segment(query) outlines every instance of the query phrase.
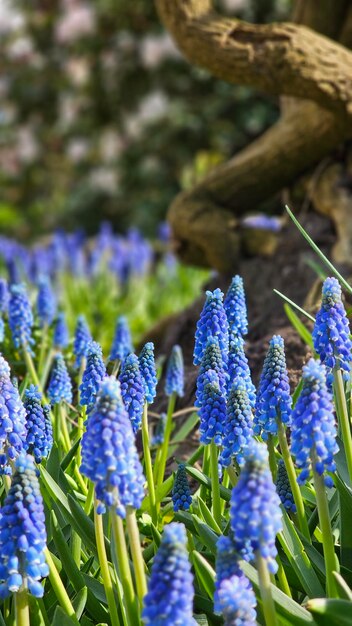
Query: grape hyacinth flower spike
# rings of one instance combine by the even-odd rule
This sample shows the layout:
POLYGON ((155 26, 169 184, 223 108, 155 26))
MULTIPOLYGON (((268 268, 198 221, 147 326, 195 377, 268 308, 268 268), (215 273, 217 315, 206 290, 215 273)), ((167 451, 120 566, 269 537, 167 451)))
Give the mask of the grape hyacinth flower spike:
POLYGON ((175 512, 182 510, 188 510, 192 503, 192 498, 188 480, 186 471, 184 463, 180 463, 176 472, 172 493, 173 508, 175 512))
POLYGON ((77 320, 74 339, 73 352, 76 358, 75 365, 78 369, 81 365, 82 359, 86 357, 89 343, 92 339, 90 331, 88 325, 84 316, 80 315, 77 320))
POLYGON ((47 392, 49 399, 52 404, 57 404, 65 400, 68 404, 72 403, 72 383, 63 357, 61 353, 58 353, 54 359, 54 363, 49 382, 47 392))
POLYGON ((223 293, 219 288, 212 291, 206 291, 206 300, 204 306, 197 324, 195 336, 194 359, 194 365, 200 365, 206 346, 208 338, 211 336, 217 337, 218 339, 224 362, 227 363, 229 338, 228 329, 228 322, 223 303, 223 293))
POLYGON ((245 336, 248 332, 247 310, 243 282, 243 280, 238 274, 232 278, 231 284, 226 294, 224 301, 224 307, 229 325, 229 330, 238 336, 245 336))
POLYGON ((204 379, 205 375, 208 370, 214 370, 218 376, 220 388, 223 394, 226 395, 229 378, 226 367, 223 361, 222 353, 220 349, 218 337, 209 337, 203 354, 197 377, 196 400, 195 404, 197 407, 201 406, 204 388, 204 379))
POLYGON ((121 393, 124 405, 130 418, 133 429, 135 433, 139 430, 142 420, 143 409, 145 400, 145 394, 143 380, 140 371, 138 357, 132 353, 127 356, 122 363, 122 367, 119 379, 121 387, 121 393))
POLYGON ((284 507, 287 512, 292 511, 292 513, 295 513, 297 509, 294 500, 288 476, 283 459, 280 459, 278 463, 278 469, 276 479, 276 486, 277 492, 284 507))
POLYGON ((151 442, 151 445, 154 447, 159 446, 163 443, 165 431, 166 419, 166 414, 162 413, 159 418, 159 419, 156 424, 151 442))
POLYGON ((144 599, 144 605, 142 616, 145 625, 156 626, 165 626, 177 624, 184 626, 196 626, 196 622, 193 617, 193 578, 186 545, 187 539, 185 526, 174 522, 164 527, 159 549, 154 559, 148 587, 148 592, 144 599))
POLYGON ((254 409, 256 404, 256 390, 251 378, 251 374, 246 356, 244 350, 244 341, 242 337, 231 331, 229 337, 228 377, 228 391, 229 393, 233 383, 238 377, 244 382, 251 407, 254 409))
POLYGON ((82 442, 82 457, 81 472, 95 484, 97 498, 100 502, 99 513, 104 512, 105 506, 114 508, 120 517, 124 517, 128 506, 138 509, 141 505, 144 495, 144 478, 137 451, 131 422, 122 400, 119 382, 113 377, 105 377, 98 393, 97 401, 86 422, 86 431, 83 435, 82 442))
POLYGON ((123 316, 119 316, 117 320, 116 324, 114 337, 109 358, 112 361, 118 360, 119 361, 123 361, 129 354, 133 352, 133 348, 130 331, 128 323, 127 318, 123 316))
POLYGON ((26 413, 17 388, 12 383, 10 377, 10 367, 4 358, 0 354, 0 474, 4 475, 8 475, 12 473, 10 462, 14 461, 24 448, 26 437, 26 413))
POLYGON ((140 371, 141 373, 145 391, 145 396, 146 400, 149 404, 153 403, 154 399, 156 395, 157 377, 156 372, 154 354, 154 344, 151 342, 149 342, 144 345, 138 358, 139 362, 140 371))
POLYGON ((31 346, 34 342, 32 336, 33 316, 31 307, 25 287, 23 284, 14 284, 10 287, 9 316, 9 324, 11 331, 14 345, 17 349, 22 348, 30 354, 32 355, 31 346))
POLYGON ((228 467, 231 463, 233 457, 240 466, 243 462, 243 454, 245 450, 252 441, 253 435, 253 417, 251 407, 247 393, 246 382, 240 378, 236 378, 233 384, 227 400, 226 411, 226 417, 223 429, 222 450, 220 457, 220 461, 221 465, 228 467))
POLYGON ((43 502, 38 483, 37 472, 32 457, 23 453, 15 460, 15 471, 10 489, 1 508, 0 529, 0 598, 6 598, 13 592, 18 592, 25 581, 30 593, 37 598, 42 598, 44 590, 40 582, 41 579, 49 574, 49 569, 45 560, 46 538, 45 520, 43 502))
POLYGON ((5 278, 0 278, 0 313, 5 316, 8 312, 8 308, 10 295, 9 292, 8 284, 5 278))
POLYGON ((172 347, 172 351, 167 364, 165 386, 165 392, 167 396, 171 396, 173 393, 180 397, 184 396, 184 367, 182 350, 180 346, 176 345, 172 347))
POLYGON ((204 374, 203 392, 202 397, 199 401, 200 407, 199 413, 200 425, 200 440, 202 443, 209 444, 214 441, 216 445, 220 446, 222 442, 223 433, 226 417, 226 399, 224 395, 221 391, 218 374, 213 370, 209 370, 204 374))
POLYGON ((214 608, 215 612, 223 615, 224 621, 224 626, 254 626, 257 624, 256 619, 256 598, 250 582, 241 570, 238 562, 240 557, 236 552, 229 536, 220 536, 217 542, 216 571, 216 576, 214 600, 214 608))
POLYGON ((28 453, 34 456, 36 463, 40 463, 42 459, 47 457, 52 446, 52 433, 51 422, 49 421, 41 404, 42 395, 39 391, 37 386, 31 385, 25 390, 24 405, 26 412, 26 441, 25 446, 28 453))
POLYGON ((51 286, 49 278, 46 276, 42 276, 39 281, 39 289, 37 299, 37 312, 41 329, 45 326, 50 326, 50 325, 54 319, 56 312, 56 300, 55 295, 51 286))
POLYGON ((86 366, 83 374, 81 386, 79 387, 80 391, 80 402, 81 406, 86 405, 89 411, 94 404, 102 381, 106 375, 106 368, 103 359, 101 346, 96 341, 91 341, 88 345, 86 366))
POLYGON ((69 334, 66 322, 65 314, 62 311, 58 313, 54 329, 53 344, 56 350, 63 350, 68 347, 69 341, 69 334))

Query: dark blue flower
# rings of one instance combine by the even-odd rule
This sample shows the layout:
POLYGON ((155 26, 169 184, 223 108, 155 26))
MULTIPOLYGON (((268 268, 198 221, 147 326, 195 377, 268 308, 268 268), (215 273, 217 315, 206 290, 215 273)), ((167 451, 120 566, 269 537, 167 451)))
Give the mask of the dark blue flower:
POLYGON ((253 437, 253 419, 251 406, 247 394, 246 384, 243 379, 237 378, 234 382, 229 394, 226 407, 226 417, 223 429, 222 450, 220 457, 220 463, 224 466, 229 466, 233 457, 241 465, 243 461, 243 452, 251 442, 253 437))
POLYGON ((146 401, 150 404, 153 402, 156 395, 157 378, 155 365, 154 354, 154 344, 151 342, 147 342, 144 346, 141 351, 139 357, 139 365, 141 373, 144 386, 145 392, 146 401))
POLYGON ((154 446, 158 446, 162 444, 164 440, 166 421, 166 413, 162 413, 160 416, 158 421, 155 427, 153 436, 151 441, 151 445, 154 446))
POLYGON ((227 386, 229 378, 227 373, 227 369, 223 361, 222 354, 217 337, 209 337, 203 354, 197 377, 196 399, 195 406, 201 406, 204 388, 204 376, 209 369, 214 370, 218 376, 220 388, 223 394, 226 395, 227 391, 227 386))
POLYGON ((214 608, 215 612, 223 615, 224 621, 224 626, 256 626, 256 600, 254 592, 250 582, 241 570, 238 563, 239 557, 235 550, 230 537, 220 536, 217 543, 216 572, 216 578, 214 600, 214 608))
POLYGON ((117 320, 115 329, 115 333, 111 349, 110 357, 109 357, 111 361, 117 360, 122 361, 129 354, 133 352, 133 348, 130 331, 128 323, 127 318, 123 316, 119 316, 117 320))
POLYGON ((290 394, 289 380, 286 365, 284 346, 284 342, 281 336, 274 335, 269 344, 269 348, 265 359, 258 390, 256 408, 254 422, 254 430, 255 434, 261 434, 263 439, 267 439, 268 435, 276 434, 278 429, 278 420, 287 425, 291 425, 291 412, 292 400, 290 394))
POLYGON ((37 299, 37 312, 41 328, 51 324, 55 316, 56 312, 56 300, 55 295, 52 289, 49 278, 46 276, 40 278, 39 283, 39 289, 37 299))
POLYGON ((45 560, 46 536, 44 508, 35 466, 32 457, 23 453, 15 460, 15 471, 10 488, 0 512, 0 597, 5 598, 13 592, 17 592, 25 581, 30 593, 34 596, 39 598, 43 596, 44 589, 40 583, 41 578, 48 576, 49 570, 45 560))
POLYGON ((135 433, 137 432, 141 425, 145 396, 143 381, 139 366, 138 357, 134 354, 129 354, 124 360, 119 378, 121 390, 122 399, 129 416, 135 433))
POLYGON ((51 374, 47 391, 49 399, 52 404, 56 404, 62 401, 66 401, 68 403, 72 403, 72 383, 63 357, 61 353, 58 353, 55 357, 54 363, 51 374))
POLYGON ((337 279, 332 277, 325 280, 323 285, 322 294, 322 304, 320 309, 317 314, 315 323, 312 335, 315 349, 321 360, 329 371, 338 365, 349 374, 352 358, 352 343, 350 337, 350 331, 348 319, 341 298, 341 288, 337 279))
POLYGON ((95 484, 97 498, 101 503, 98 513, 104 512, 105 506, 113 507, 119 516, 124 517, 127 505, 139 509, 144 496, 144 486, 145 480, 135 444, 135 438, 129 417, 122 401, 119 382, 113 377, 107 377, 103 380, 98 394, 97 401, 86 422, 86 430, 82 438, 82 457, 81 472, 95 484))
POLYGON ((276 557, 277 553, 275 542, 276 534, 282 530, 282 515, 280 507, 280 500, 274 485, 271 472, 268 465, 268 454, 266 446, 253 440, 252 444, 245 449, 245 464, 238 481, 232 492, 230 514, 230 523, 236 550, 241 553, 245 560, 253 560, 257 551, 266 560, 270 573, 276 573, 277 569, 276 557))
POLYGON ((22 284, 13 284, 10 288, 9 317, 9 324, 11 331, 14 344, 16 348, 24 347, 30 352, 30 345, 34 343, 32 336, 33 316, 30 303, 27 294, 25 286, 22 284))
POLYGON ((228 390, 230 390, 233 383, 239 377, 245 384, 248 397, 251 406, 254 409, 256 402, 256 390, 251 378, 251 374, 246 356, 244 350, 244 341, 242 337, 231 332, 229 342, 228 373, 228 390))
POLYGON ((68 346, 69 342, 69 334, 66 322, 65 314, 62 311, 58 313, 54 329, 53 343, 56 348, 62 350, 68 346))
POLYGON ((172 492, 173 509, 176 512, 180 510, 188 510, 192 503, 192 498, 188 480, 185 466, 182 462, 178 467, 175 477, 172 492))
POLYGON ((89 411, 95 402, 101 383, 106 374, 106 368, 103 360, 102 349, 98 342, 92 341, 88 345, 86 366, 83 374, 82 381, 79 389, 81 393, 80 398, 80 404, 88 406, 89 411))
POLYGON ((24 405, 26 412, 26 441, 25 446, 28 453, 34 456, 37 463, 40 463, 42 459, 47 457, 52 446, 52 435, 51 422, 47 420, 45 413, 41 404, 42 395, 39 391, 37 386, 31 385, 25 390, 24 405))
POLYGON ((10 369, 8 364, 4 358, 0 354, 0 474, 12 474, 10 462, 14 461, 24 448, 26 436, 26 413, 17 388, 12 383, 10 377, 10 369))
POLYGON ((7 282, 5 278, 0 278, 0 312, 3 314, 7 314, 8 311, 9 299, 10 296, 7 282))
POLYGON ((164 527, 160 545, 154 560, 148 586, 148 592, 145 597, 142 617, 144 624, 152 626, 173 626, 177 624, 184 626, 197 626, 193 616, 193 599, 194 595, 193 584, 193 578, 186 545, 187 541, 186 531, 183 525, 174 522, 164 527))
POLYGON ((247 335, 248 327, 247 312, 243 280, 238 274, 232 278, 231 284, 226 294, 224 301, 224 307, 229 325, 229 330, 235 334, 241 336, 247 335))
POLYGON ((278 467, 276 479, 276 489, 284 508, 288 511, 296 512, 296 507, 293 496, 285 465, 283 459, 280 459, 278 463, 278 467))
POLYGON ((203 393, 200 403, 199 417, 200 421, 199 430, 200 428, 200 441, 206 444, 210 444, 212 440, 219 446, 222 442, 223 431, 226 418, 226 398, 220 389, 219 378, 217 374, 214 370, 209 370, 204 374, 203 393))
POLYGON ((75 332, 73 348, 73 352, 76 358, 75 366, 80 368, 82 359, 86 357, 89 343, 92 339, 90 331, 84 315, 78 316, 77 321, 75 332))
MULTIPOLYGON (((302 380, 303 384, 301 393, 294 408, 292 416, 291 451, 295 457, 297 466, 303 470, 297 479, 300 484, 304 484, 310 476, 313 468, 320 476, 326 471, 334 472, 336 468, 333 456, 338 452, 338 446, 336 440, 337 435, 332 398, 326 386, 326 373, 325 366, 311 358, 303 368, 302 380)), ((333 484, 332 479, 326 475, 325 482, 330 488, 333 484)))
POLYGON ((174 345, 172 349, 167 365, 166 373, 165 386, 165 395, 170 396, 174 393, 181 398, 184 394, 184 367, 182 350, 180 346, 174 345))
POLYGON ((200 364, 205 350, 208 338, 211 336, 217 337, 219 341, 219 345, 222 352, 223 360, 226 364, 227 362, 229 338, 228 333, 228 323, 223 304, 223 294, 220 289, 215 289, 213 292, 209 291, 206 292, 206 300, 204 306, 197 324, 195 336, 194 361, 195 366, 200 364))

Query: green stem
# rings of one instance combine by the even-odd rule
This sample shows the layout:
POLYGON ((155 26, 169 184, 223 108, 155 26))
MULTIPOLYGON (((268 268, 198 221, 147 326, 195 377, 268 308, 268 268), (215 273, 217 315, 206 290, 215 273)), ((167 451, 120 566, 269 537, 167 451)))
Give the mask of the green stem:
POLYGON ((212 513, 214 518, 220 529, 221 529, 221 511, 220 490, 218 470, 218 449, 213 439, 210 444, 210 462, 212 493, 212 513))
POLYGON ((94 510, 94 520, 96 543, 101 573, 110 615, 112 626, 120 626, 120 621, 118 617, 116 602, 113 589, 107 558, 105 547, 104 534, 103 528, 102 515, 97 514, 97 502, 95 499, 94 510))
POLYGON ((32 357, 26 345, 23 345, 23 352, 25 364, 34 384, 38 386, 39 389, 42 393, 42 387, 40 383, 38 375, 34 365, 32 357))
POLYGON ((126 518, 127 529, 130 542, 130 546, 134 567, 138 598, 139 598, 140 606, 142 606, 144 597, 147 592, 147 587, 144 561, 141 548, 140 539, 135 510, 131 507, 127 507, 126 518))
MULTIPOLYGON (((202 472, 207 476, 209 476, 210 472, 210 447, 207 445, 205 445, 203 451, 202 472)), ((200 496, 204 502, 206 502, 208 498, 208 489, 203 483, 200 487, 200 496)))
POLYGON ((322 538, 327 584, 327 593, 328 597, 337 597, 335 581, 333 574, 334 571, 338 571, 339 567, 335 553, 333 536, 331 527, 329 510, 324 481, 324 477, 319 475, 314 469, 313 471, 314 482, 320 527, 322 538))
POLYGON ((149 443, 148 415, 148 405, 146 402, 143 409, 142 426, 142 435, 144 458, 146 474, 148 486, 149 495, 150 509, 152 520, 155 526, 157 525, 157 518, 156 499, 153 472, 152 462, 149 443))
POLYGON ((41 330, 41 342, 39 355, 37 367, 38 371, 39 376, 42 372, 45 354, 46 349, 47 345, 48 330, 48 326, 46 323, 41 330))
POLYGON ((278 434, 281 452, 285 465, 297 512, 297 519, 300 530, 310 543, 311 539, 304 507, 303 499, 301 493, 297 480, 294 464, 289 449, 284 426, 280 420, 278 420, 278 434))
POLYGON ((157 486, 159 487, 162 483, 164 479, 165 470, 167 461, 168 453, 169 442, 172 430, 173 424, 172 419, 177 397, 175 392, 170 396, 167 411, 164 438, 161 448, 160 461, 157 470, 157 486))
POLYGON ((78 625, 78 621, 72 604, 60 577, 50 553, 46 547, 45 549, 45 556, 47 563, 49 567, 49 578, 54 591, 58 601, 60 605, 68 616, 71 617, 78 625))
POLYGON ((351 485, 352 483, 352 438, 347 406, 342 375, 341 369, 337 366, 334 370, 334 375, 335 391, 339 407, 338 416, 345 451, 345 455, 349 474, 351 485))
MULTIPOLYGON (((224 469, 223 475, 222 486, 226 488, 229 488, 230 484, 230 478, 228 472, 225 470, 224 469)), ((220 503, 220 507, 221 515, 224 515, 224 513, 226 505, 226 501, 223 499, 221 499, 220 503)))
POLYGON ((94 485, 95 484, 90 481, 89 480, 88 491, 84 508, 84 512, 88 515, 89 515, 91 510, 94 498, 94 485))
POLYGON ((280 587, 283 592, 290 598, 292 598, 292 595, 285 571, 280 558, 277 556, 278 567, 278 571, 277 574, 280 587))
POLYGON ((111 511, 111 523, 118 565, 118 573, 124 593, 124 599, 128 622, 129 626, 138 626, 140 622, 137 605, 137 601, 132 579, 130 568, 127 548, 122 520, 112 508, 111 511))
POLYGON ((233 487, 237 484, 238 480, 238 476, 233 465, 229 465, 226 469, 227 472, 231 483, 232 488, 233 487))
POLYGON ((271 582, 266 560, 261 556, 259 552, 256 552, 256 560, 259 582, 260 592, 262 601, 264 617, 266 626, 278 626, 278 623, 274 604, 271 592, 271 582))
POLYGON ((272 475, 274 481, 275 483, 277 471, 277 465, 274 441, 273 435, 269 435, 267 443, 269 455, 269 464, 272 475))
POLYGON ((44 389, 48 378, 51 367, 55 353, 55 352, 52 348, 48 353, 40 379, 41 388, 44 389))
POLYGON ((15 610, 16 626, 30 626, 29 608, 28 599, 28 591, 26 586, 22 586, 20 590, 15 594, 15 610))

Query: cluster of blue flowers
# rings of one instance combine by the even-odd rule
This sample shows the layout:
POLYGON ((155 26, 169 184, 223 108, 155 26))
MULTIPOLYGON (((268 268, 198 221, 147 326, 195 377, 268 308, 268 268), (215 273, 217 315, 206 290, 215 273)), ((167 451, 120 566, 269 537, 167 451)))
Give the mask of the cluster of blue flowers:
POLYGON ((122 367, 119 379, 121 387, 121 394, 124 405, 128 413, 133 429, 135 433, 139 430, 142 420, 143 409, 145 400, 145 383, 142 377, 139 365, 138 357, 132 353, 127 356, 122 363, 122 367))
POLYGON ((17 388, 12 382, 10 378, 10 367, 4 358, 0 354, 0 474, 12 474, 11 464, 18 456, 25 447, 26 437, 26 412, 22 402, 17 388))
POLYGON ((184 463, 180 463, 177 470, 175 477, 172 493, 172 498, 174 511, 176 512, 180 510, 188 510, 192 503, 192 498, 185 467, 184 463))
POLYGON ((80 387, 80 404, 87 406, 88 410, 90 410, 94 404, 102 381, 106 374, 106 368, 103 360, 102 349, 100 345, 95 341, 91 341, 88 345, 87 350, 87 360, 80 387))
MULTIPOLYGON (((25 446, 28 453, 34 456, 36 462, 40 463, 42 459, 47 457, 51 449, 53 441, 51 421, 47 413, 41 405, 42 395, 39 391, 37 386, 31 385, 25 390, 24 405, 26 412, 26 442, 25 446)), ((50 407, 47 408, 50 412, 50 407)))
POLYGON ((12 335, 13 342, 15 347, 24 349, 31 353, 31 346, 34 342, 32 335, 33 317, 31 306, 27 294, 26 287, 22 284, 13 284, 10 288, 10 298, 8 310, 9 324, 12 335))
POLYGON ((73 394, 72 393, 72 383, 62 354, 58 353, 55 357, 47 391, 49 399, 52 404, 57 404, 63 401, 68 403, 72 403, 73 394))
POLYGON ((110 354, 110 360, 113 361, 117 360, 122 361, 131 353, 133 352, 133 348, 130 330, 127 320, 124 316, 120 316, 117 320, 116 325, 115 332, 110 354))
POLYGON ((184 367, 182 351, 179 345, 175 345, 172 350, 170 357, 168 361, 166 373, 165 390, 166 395, 169 396, 175 394, 181 398, 184 394, 184 367))

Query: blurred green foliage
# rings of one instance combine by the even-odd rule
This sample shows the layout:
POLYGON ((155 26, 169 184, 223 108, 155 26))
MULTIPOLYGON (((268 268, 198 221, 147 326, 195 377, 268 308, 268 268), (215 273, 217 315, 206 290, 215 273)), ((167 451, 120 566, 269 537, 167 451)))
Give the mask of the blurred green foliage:
MULTIPOLYGON (((181 58, 168 35, 162 29, 151 0, 99 0, 95 2, 85 0, 17 1, 17 17, 6 0, 2 9, 0 32, 3 42, 0 54, 0 62, 4 68, 0 82, 2 101, 0 105, 0 229, 24 237, 48 231, 58 225, 72 228, 82 224, 91 233, 103 217, 111 220, 120 232, 132 223, 140 227, 149 235, 155 232, 156 223, 165 216, 167 205, 183 185, 190 185, 195 178, 205 173, 208 167, 227 158, 252 140, 274 121, 277 115, 277 105, 246 88, 233 86, 212 78, 204 71, 189 65, 181 58)), ((253 21, 268 21, 287 17, 290 3, 286 0, 223 0, 219 8, 253 21)))

